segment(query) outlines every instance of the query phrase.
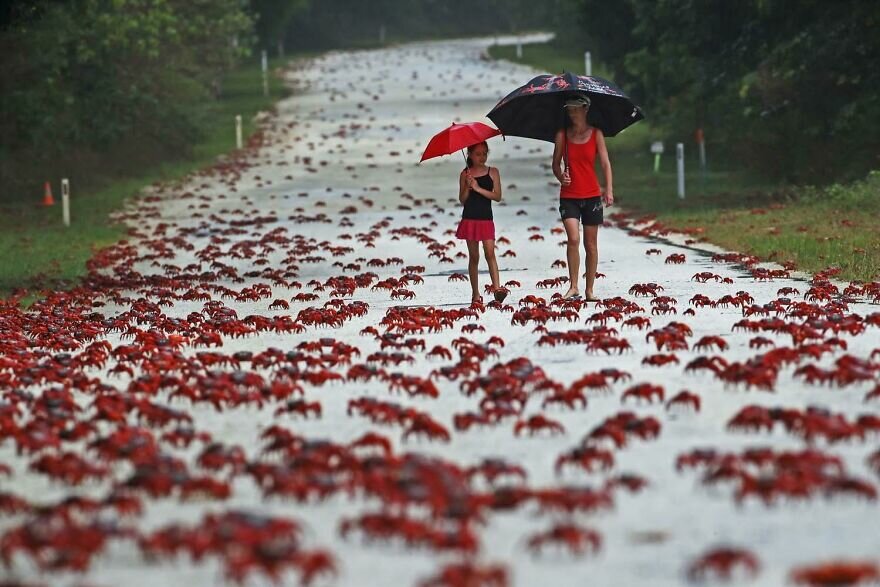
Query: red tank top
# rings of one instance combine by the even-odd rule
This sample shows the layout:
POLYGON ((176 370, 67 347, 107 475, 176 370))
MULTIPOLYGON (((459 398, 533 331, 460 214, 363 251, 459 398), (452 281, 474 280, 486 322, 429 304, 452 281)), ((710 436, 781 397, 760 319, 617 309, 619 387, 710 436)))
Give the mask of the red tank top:
POLYGON ((587 142, 579 144, 568 141, 566 135, 566 144, 569 174, 572 182, 567 186, 562 186, 560 190, 560 198, 588 198, 602 195, 595 169, 595 158, 597 150, 595 137, 596 129, 591 130, 590 137, 587 142))

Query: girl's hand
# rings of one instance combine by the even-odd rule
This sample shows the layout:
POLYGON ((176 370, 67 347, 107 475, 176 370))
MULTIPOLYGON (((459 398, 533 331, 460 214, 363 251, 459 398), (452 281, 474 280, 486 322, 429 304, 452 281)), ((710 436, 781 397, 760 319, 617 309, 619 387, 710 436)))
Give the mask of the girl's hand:
POLYGON ((466 182, 469 188, 475 190, 479 185, 476 179, 468 172, 466 176, 466 182))
POLYGON ((562 186, 567 186, 571 184, 571 179, 568 170, 564 170, 562 174, 562 179, 560 182, 562 186))

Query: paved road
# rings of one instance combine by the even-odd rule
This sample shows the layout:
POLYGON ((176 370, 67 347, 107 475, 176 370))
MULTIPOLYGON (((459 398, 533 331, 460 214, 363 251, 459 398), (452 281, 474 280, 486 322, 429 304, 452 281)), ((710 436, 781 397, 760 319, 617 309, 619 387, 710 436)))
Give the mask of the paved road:
MULTIPOLYGON (((439 476, 426 486, 462 506, 490 493, 491 486, 478 476, 462 486, 445 466, 469 467, 496 457, 522 467, 528 481, 511 476, 497 482, 529 494, 519 506, 482 508, 483 523, 471 524, 480 545, 476 565, 501 565, 514 585, 678 585, 686 582, 688 565, 713 546, 749 548, 762 562, 754 585, 781 585, 794 567, 838 558, 869 559, 880 551, 876 501, 833 490, 831 480, 809 486, 806 498, 779 497, 771 508, 752 494, 737 505, 734 494, 747 475, 766 476, 774 472, 772 454, 760 468, 739 457, 730 477, 711 486, 700 482, 707 469, 675 470, 678 455, 706 447, 739 455, 752 447, 794 452, 808 448, 795 426, 787 433, 778 414, 772 432, 731 431, 726 424, 745 406, 826 407, 850 421, 877 408, 862 401, 877 379, 846 385, 811 385, 793 375, 795 364, 781 367, 770 391, 723 382, 710 370, 684 371, 699 356, 719 355, 732 364, 769 351, 749 348, 749 340, 761 334, 783 348, 793 344, 789 334, 732 330, 744 318, 741 306, 699 307, 684 313, 697 293, 714 300, 747 291, 758 305, 777 299, 780 288, 797 287, 800 302, 810 285, 794 279, 757 280, 743 266, 712 259, 713 254, 606 225, 600 232, 599 296, 636 302, 644 311, 606 318, 631 348, 622 354, 587 351, 595 332, 552 345, 555 334, 600 326, 586 320, 604 308, 575 308, 576 320, 548 320, 542 333, 537 322, 511 323, 523 315, 491 308, 436 332, 411 332, 407 336, 452 350, 453 360, 429 356, 421 349, 399 349, 413 360, 386 370, 423 378, 458 361, 455 339, 462 337, 480 344, 499 336, 505 344, 471 349, 484 376, 493 365, 524 357, 546 374, 546 389, 536 389, 520 368, 501 389, 508 394, 521 385, 528 398, 522 419, 539 413, 560 423, 565 433, 515 434, 516 417, 461 432, 453 428, 454 415, 478 410, 483 391, 467 397, 458 385, 478 375, 434 379, 438 398, 389 392, 389 381, 301 383, 306 400, 321 403, 322 418, 303 419, 275 412, 281 401, 223 407, 169 398, 167 388, 149 399, 189 414, 195 429, 226 445, 240 445, 248 462, 280 465, 284 458, 262 456, 263 432, 274 423, 306 438, 349 444, 371 429, 389 437, 396 452, 441 458, 433 462, 414 461, 385 480, 399 489, 430 470, 439 476), (613 455, 612 468, 588 472, 573 465, 556 474, 553 463, 606 420, 624 411, 661 425, 657 438, 639 438, 632 425, 609 428, 625 430, 626 445, 616 448, 606 440, 585 443, 613 455), (379 426, 348 412, 350 399, 369 397, 422 411, 451 432, 448 443, 404 436, 405 425, 379 426), (528 537, 557 523, 576 523, 602 535, 599 552, 575 556, 551 544, 537 557, 528 553, 528 537), (554 387, 566 391, 584 376, 610 367, 630 373, 631 379, 608 383, 607 389, 587 389, 588 407, 541 406, 554 387), (623 397, 626 390, 642 382, 661 385, 667 400, 686 388, 701 398, 701 411, 623 397), (614 501, 610 508, 566 514, 552 511, 553 496, 575 495, 572 487, 586 487, 614 501), (686 350, 659 349, 645 334, 675 321, 690 326, 686 350), (675 302, 676 314, 652 314, 651 298, 628 293, 636 283, 654 283, 675 302), (694 348, 701 337, 717 335, 730 347, 723 351, 694 348), (675 353, 678 362, 662 366, 643 365, 645 356, 675 353), (645 331, 622 322, 637 315, 651 320, 645 331), (718 275, 703 284, 691 279, 699 271, 718 275), (664 262, 673 253, 685 256, 682 265, 664 262), (646 486, 626 488, 641 477, 646 486)), ((106 274, 124 275, 123 268, 185 282, 181 290, 162 291, 158 282, 131 290, 109 286, 107 304, 96 309, 144 332, 156 327, 158 316, 191 321, 195 330, 183 333, 182 354, 290 351, 326 336, 359 349, 353 365, 380 351, 380 339, 360 333, 403 308, 410 320, 426 305, 450 313, 467 309, 469 286, 448 276, 465 272, 464 247, 452 237, 460 211, 456 199, 457 157, 415 165, 429 136, 453 121, 481 120, 498 98, 534 73, 525 67, 481 58, 487 40, 416 44, 378 51, 329 54, 285 73, 296 92, 266 122, 262 142, 227 164, 136 201, 123 217, 133 226, 133 254, 112 259, 106 274), (217 328, 224 306, 239 316, 296 317, 303 308, 320 308, 335 295, 309 285, 368 272, 377 274, 343 303, 366 302, 368 310, 336 327, 307 325, 302 333, 258 332, 239 337, 221 333, 222 347, 198 348, 198 337, 217 328), (424 281, 406 285, 416 298, 396 301, 376 281, 401 277, 403 265, 413 266, 424 281), (204 271, 202 289, 211 299, 182 299, 199 281, 184 279, 204 271), (223 289, 260 294, 260 283, 272 292, 251 302, 223 294, 223 289), (214 324, 193 322, 192 313, 213 314, 214 324), (269 309, 275 299, 287 300, 291 309, 269 309), (301 293, 315 293, 315 301, 291 301, 301 293), (164 303, 156 308, 137 304, 137 298, 164 303), (136 302, 113 303, 113 291, 136 302)), ((302 521, 306 546, 327 548, 335 558, 338 575, 320 577, 316 583, 355 586, 416 585, 459 557, 422 546, 406 548, 401 540, 365 541, 354 531, 345 539, 338 533, 341 520, 380 510, 380 499, 339 490, 323 500, 266 497, 250 472, 238 471, 228 500, 145 498, 142 516, 124 522, 146 534, 174 522, 192 526, 206 513, 240 508, 302 521)), ((548 167, 552 146, 523 140, 498 140, 491 142, 490 164, 501 169, 505 202, 496 208, 497 233, 510 241, 499 246, 502 281, 517 281, 508 302, 518 311, 525 296, 549 297, 566 286, 544 289, 536 284, 566 274, 553 263, 565 257, 555 204, 557 188, 548 167)), ((116 540, 96 558, 84 580, 97 585, 218 584, 225 573, 220 558, 211 555, 195 566, 187 559, 146 561, 132 541, 116 540)), ((0 460, 14 469, 4 488, 39 504, 74 494, 104 497, 113 484, 131 478, 130 464, 112 464, 112 477, 74 489, 27 468, 37 457, 17 454, 11 439, 0 445, 0 460)), ((813 447, 840 457, 847 474, 874 486, 876 478, 864 459, 876 446, 876 435, 829 444, 823 419, 813 447)), ((876 326, 859 335, 839 334, 852 356, 865 361, 880 343, 876 326)), ((125 392, 139 374, 110 374, 114 361, 86 372, 125 392)), ((164 452, 180 457, 195 475, 202 442, 183 449, 160 440, 164 452)), ((48 581, 20 554, 9 572, 11 577, 48 581)), ((408 513, 435 529, 457 527, 452 517, 431 521, 424 506, 408 513)), ((798 366, 813 362, 829 370, 844 353, 839 348, 817 360, 801 355, 798 366)), ((145 343, 116 332, 103 336, 114 348, 145 343)), ((878 308, 865 303, 852 303, 855 323, 878 308)), ((350 365, 329 361, 328 372, 346 375, 350 365)), ((0 517, 7 532, 27 516, 0 517)), ((279 372, 269 367, 252 370, 270 381, 279 372)), ((79 393, 77 400, 90 415, 92 397, 79 393)), ((65 448, 92 455, 85 442, 65 448)), ((319 343, 310 356, 330 351, 329 343, 319 343)), ((174 426, 152 428, 158 438, 174 426)))

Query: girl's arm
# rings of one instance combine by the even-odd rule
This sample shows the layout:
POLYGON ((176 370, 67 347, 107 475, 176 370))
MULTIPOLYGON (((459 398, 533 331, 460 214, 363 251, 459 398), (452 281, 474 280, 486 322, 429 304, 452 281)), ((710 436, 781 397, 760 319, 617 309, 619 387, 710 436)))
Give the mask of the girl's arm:
POLYGON ((562 186, 570 185, 570 179, 567 173, 562 170, 562 163, 565 146, 565 129, 559 129, 555 135, 554 149, 552 161, 552 169, 555 176, 562 186))
POLYGON ((614 202, 613 191, 613 180, 612 169, 605 142, 603 133, 600 129, 595 128, 598 153, 600 157, 600 161, 605 181, 605 188, 603 192, 603 199, 606 206, 612 206, 614 202))
POLYGON ((493 181, 493 190, 490 191, 479 188, 478 191, 487 198, 496 202, 500 202, 502 198, 502 189, 500 177, 500 173, 497 168, 493 167, 490 170, 490 176, 493 181))
POLYGON ((460 191, 459 192, 459 201, 463 206, 466 201, 469 194, 469 189, 467 179, 467 168, 461 172, 459 180, 460 191))

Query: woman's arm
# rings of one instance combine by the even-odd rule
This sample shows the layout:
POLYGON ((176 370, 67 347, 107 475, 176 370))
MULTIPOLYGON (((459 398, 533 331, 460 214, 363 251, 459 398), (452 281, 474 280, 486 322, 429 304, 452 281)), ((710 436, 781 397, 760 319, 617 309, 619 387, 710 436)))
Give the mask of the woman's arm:
POLYGON ((463 206, 466 201, 469 194, 468 177, 468 170, 466 169, 461 172, 459 180, 459 201, 463 206))
POLYGON ((562 170, 562 163, 565 146, 565 129, 560 129, 555 136, 554 149, 552 161, 552 169, 555 176, 562 186, 570 185, 570 179, 567 173, 562 170))
POLYGON ((606 206, 612 206, 614 202, 613 191, 613 178, 612 169, 605 142, 603 132, 599 129, 595 127, 597 148, 600 157, 600 161, 605 181, 605 188, 603 192, 603 199, 606 206))

